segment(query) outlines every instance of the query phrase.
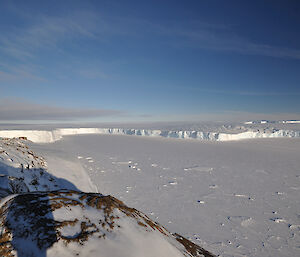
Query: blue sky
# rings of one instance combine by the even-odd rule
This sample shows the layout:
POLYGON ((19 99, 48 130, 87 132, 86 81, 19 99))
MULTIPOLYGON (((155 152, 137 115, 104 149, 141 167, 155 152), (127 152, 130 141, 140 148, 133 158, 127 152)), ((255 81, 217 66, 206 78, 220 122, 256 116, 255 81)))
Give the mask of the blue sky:
POLYGON ((299 118, 300 109, 300 2, 296 0, 223 1, 208 0, 198 1, 124 1, 13 1, 5 0, 0 2, 0 120, 65 120, 110 121, 200 120, 238 116, 245 119, 256 114, 261 117, 299 118))

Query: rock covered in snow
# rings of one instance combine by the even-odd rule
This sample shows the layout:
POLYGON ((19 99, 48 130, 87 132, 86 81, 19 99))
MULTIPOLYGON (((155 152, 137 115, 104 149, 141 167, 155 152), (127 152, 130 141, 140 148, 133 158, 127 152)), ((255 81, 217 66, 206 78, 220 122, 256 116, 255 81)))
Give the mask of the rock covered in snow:
POLYGON ((54 176, 48 173, 45 160, 30 150, 26 144, 26 138, 14 138, 10 139, 4 138, 0 139, 0 198, 10 194, 14 194, 26 192, 39 191, 45 191, 61 189, 61 188, 76 189, 72 184, 65 180, 54 176))
POLYGON ((144 214, 135 209, 128 207, 122 202, 111 196, 106 196, 95 193, 86 193, 69 190, 62 190, 58 191, 28 193, 11 196, 3 199, 0 208, 0 224, 1 228, 0 245, 0 256, 91 256, 138 257, 142 256, 147 257, 205 256, 209 257, 213 255, 178 234, 172 234, 163 227, 150 219, 144 214))
POLYGON ((29 192, 29 190, 25 183, 23 178, 19 178, 0 174, 0 198, 2 198, 6 196, 11 194, 20 193, 29 192))

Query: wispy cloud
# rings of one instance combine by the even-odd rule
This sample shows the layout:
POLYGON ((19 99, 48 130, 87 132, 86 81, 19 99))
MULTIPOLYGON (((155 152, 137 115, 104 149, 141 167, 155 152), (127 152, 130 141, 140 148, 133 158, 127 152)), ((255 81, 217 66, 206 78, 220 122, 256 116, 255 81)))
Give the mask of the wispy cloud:
POLYGON ((300 49, 289 48, 281 47, 260 42, 254 42, 246 38, 239 36, 231 25, 217 24, 211 24, 198 21, 189 21, 191 22, 171 23, 167 26, 152 23, 152 26, 156 27, 156 32, 174 39, 171 42, 172 45, 178 47, 186 47, 204 49, 215 51, 232 52, 248 55, 254 55, 274 57, 279 58, 300 59, 300 49))
POLYGON ((124 115, 123 111, 107 109, 87 109, 71 108, 61 107, 46 105, 37 104, 26 101, 22 99, 0 99, 0 120, 11 120, 9 121, 18 120, 73 120, 87 118, 97 117, 120 116, 124 115))
POLYGON ((46 80, 45 78, 36 74, 36 68, 29 64, 28 65, 24 65, 20 64, 10 65, 3 63, 0 62, 0 82, 16 82, 27 80, 32 80, 45 82, 46 80))
MULTIPOLYGON (((16 15, 24 20, 24 25, 16 27, 11 24, 6 31, 0 36, 0 55, 4 57, 0 63, 0 82, 17 81, 28 79, 45 81, 44 76, 40 74, 41 69, 45 69, 49 70, 49 65, 45 56, 60 55, 62 61, 59 62, 59 65, 63 63, 63 59, 68 55, 68 50, 65 49, 65 43, 69 46, 74 45, 74 41, 78 39, 91 40, 100 39, 97 34, 101 25, 99 18, 94 12, 90 12, 80 11, 72 13, 63 17, 55 16, 49 16, 41 13, 36 16, 31 17, 26 14, 22 15, 22 10, 17 10, 16 15)), ((99 72, 94 74, 83 71, 82 75, 91 76, 104 77, 104 73, 99 72)))
POLYGON ((186 47, 204 49, 215 51, 231 52, 248 55, 254 55, 267 56, 279 58, 300 59, 300 49, 287 48, 274 45, 263 42, 254 42, 238 34, 232 25, 208 23, 198 20, 176 22, 172 21, 161 23, 133 17, 132 18, 103 15, 96 13, 92 10, 86 11, 76 11, 72 10, 67 16, 48 16, 44 14, 40 14, 35 17, 29 17, 26 15, 27 22, 20 28, 12 27, 8 33, 3 34, 0 38, 0 51, 12 57, 22 60, 26 60, 35 58, 39 50, 49 48, 64 52, 59 43, 67 42, 72 43, 73 39, 78 39, 82 38, 92 40, 109 41, 111 35, 115 35, 133 39, 159 35, 161 44, 171 44, 178 47, 186 47))
POLYGON ((63 17, 40 15, 36 17, 31 17, 28 23, 28 19, 23 27, 12 27, 10 31, 1 36, 0 41, 0 48, 3 52, 12 57, 22 60, 35 57, 38 50, 50 48, 56 48, 56 50, 60 50, 58 44, 67 40, 70 41, 75 38, 88 38, 92 39, 96 37, 95 34, 96 29, 95 24, 96 15, 92 13, 79 12, 70 16, 63 17))

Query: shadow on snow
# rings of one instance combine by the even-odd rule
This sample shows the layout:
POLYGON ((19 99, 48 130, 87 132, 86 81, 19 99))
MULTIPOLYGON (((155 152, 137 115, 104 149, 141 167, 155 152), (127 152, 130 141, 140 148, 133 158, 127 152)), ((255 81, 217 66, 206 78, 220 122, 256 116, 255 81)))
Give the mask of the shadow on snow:
MULTIPOLYGON (((56 229, 57 225, 54 219, 48 193, 51 191, 65 189, 79 191, 76 186, 67 180, 62 178, 58 178, 49 173, 44 168, 34 168, 30 169, 16 168, 8 165, 0 161, 0 199, 13 194, 19 194, 6 202, 1 208, 6 212, 6 217, 4 224, 8 229, 12 235, 11 243, 18 257, 24 257, 33 256, 46 257, 47 253, 47 249, 51 247, 57 240, 56 229), (38 178, 42 181, 41 185, 38 178), (49 181, 48 186, 46 181, 49 181)), ((5 256, 1 249, 0 247, 0 255, 5 256)))

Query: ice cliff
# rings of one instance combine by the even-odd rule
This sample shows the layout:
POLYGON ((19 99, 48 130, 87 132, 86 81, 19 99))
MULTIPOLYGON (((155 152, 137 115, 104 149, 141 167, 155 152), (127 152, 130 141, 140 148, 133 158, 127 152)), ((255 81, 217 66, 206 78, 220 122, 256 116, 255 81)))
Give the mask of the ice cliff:
POLYGON ((228 141, 258 138, 291 138, 300 137, 300 131, 279 129, 261 129, 244 131, 239 133, 208 132, 199 131, 177 130, 139 129, 106 128, 61 128, 63 129, 48 130, 0 130, 0 137, 8 138, 21 137, 25 137, 33 142, 40 143, 51 143, 60 140, 63 136, 83 134, 126 135, 172 138, 201 140, 214 141, 228 141))

